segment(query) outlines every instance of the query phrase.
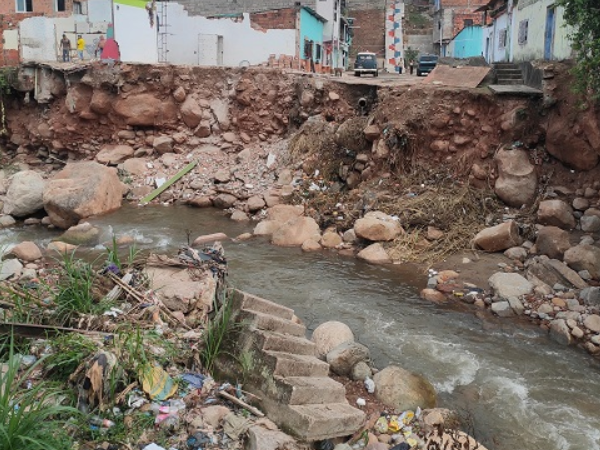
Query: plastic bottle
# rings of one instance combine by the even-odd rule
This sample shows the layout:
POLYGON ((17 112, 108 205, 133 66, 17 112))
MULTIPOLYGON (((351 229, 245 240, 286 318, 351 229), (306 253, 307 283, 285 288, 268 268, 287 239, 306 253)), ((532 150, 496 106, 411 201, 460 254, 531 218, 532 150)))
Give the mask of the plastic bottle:
POLYGON ((90 419, 90 424, 93 425, 104 428, 110 428, 114 426, 116 425, 113 421, 106 419, 102 419, 101 417, 97 416, 92 416, 90 419))
POLYGON ((371 378, 367 377, 364 381, 364 384, 366 389, 369 394, 373 394, 375 391, 375 384, 373 380, 371 378))

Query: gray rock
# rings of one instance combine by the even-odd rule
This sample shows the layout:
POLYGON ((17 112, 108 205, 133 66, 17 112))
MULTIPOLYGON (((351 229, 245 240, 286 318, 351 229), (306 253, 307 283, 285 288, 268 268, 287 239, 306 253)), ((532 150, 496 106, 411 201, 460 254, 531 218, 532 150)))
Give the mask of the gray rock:
POLYGON ((494 291, 497 296, 503 299, 507 299, 513 297, 517 298, 524 295, 530 294, 533 290, 533 285, 527 279, 520 275, 515 273, 508 273, 498 272, 490 277, 488 281, 490 286, 494 291))
POLYGON ((255 424, 248 429, 248 434, 247 443, 245 447, 248 450, 277 450, 281 449, 298 450, 299 448, 296 443, 295 439, 279 430, 271 430, 255 424))
POLYGON ((427 288, 431 289, 435 289, 437 286, 438 282, 437 277, 430 277, 427 282, 427 288))
POLYGON ((536 244, 537 254, 547 255, 549 258, 556 259, 562 259, 565 251, 570 248, 569 235, 567 231, 565 231, 558 227, 554 226, 544 226, 538 233, 536 244))
POLYGON ((579 297, 583 302, 587 306, 600 306, 600 287, 589 287, 584 289, 580 292, 579 297))
POLYGON ((584 331, 580 328, 576 326, 572 328, 571 333, 575 338, 580 339, 584 337, 584 331))
POLYGON ((596 314, 591 314, 586 317, 583 322, 584 326, 593 332, 598 333, 600 333, 600 316, 596 314))
POLYGON ((514 297, 510 297, 507 299, 510 305, 514 312, 518 315, 522 315, 525 309, 522 303, 518 298, 514 297))
POLYGON ((591 342, 597 345, 600 345, 600 334, 599 334, 591 337, 591 342))
POLYGON ((571 331, 563 319, 558 319, 553 321, 550 325, 550 337, 555 341, 563 345, 571 345, 572 341, 571 331))
POLYGON ((580 218, 580 223, 582 231, 590 233, 594 233, 600 230, 600 217, 593 215, 588 216, 584 215, 584 216, 580 218))
POLYGON ((593 245, 595 241, 594 240, 592 236, 586 235, 584 236, 582 236, 580 240, 580 244, 584 244, 593 245))
POLYGON ((600 248, 590 245, 580 244, 573 247, 566 251, 564 255, 564 261, 573 269, 578 271, 583 270, 587 270, 594 279, 600 279, 600 248))
POLYGON ((567 308, 570 310, 573 310, 573 308, 578 307, 580 306, 579 301, 576 299, 566 299, 567 308))
POLYGON ((558 283, 564 286, 573 286, 579 289, 587 288, 587 284, 577 273, 562 262, 556 259, 548 259, 544 257, 541 257, 537 259, 537 262, 530 263, 527 269, 527 277, 531 279, 534 277, 549 285, 554 285, 558 283))
POLYGON ((585 281, 587 281, 591 279, 591 276, 588 270, 582 270, 578 272, 578 275, 585 281))
POLYGON ((545 303, 544 303, 540 305, 537 310, 538 314, 549 314, 553 312, 553 308, 552 305, 545 303))
POLYGON ((563 229, 573 229, 576 224, 572 209, 568 204, 561 200, 545 200, 540 203, 537 214, 538 222, 543 225, 549 225, 556 226, 563 229))
POLYGON ((47 182, 37 172, 26 170, 15 174, 7 191, 3 209, 4 214, 9 214, 16 217, 23 217, 35 213, 43 208, 43 191, 47 182))
POLYGON ((358 363, 368 361, 370 356, 368 348, 361 344, 356 342, 344 342, 333 349, 328 353, 326 359, 332 371, 338 375, 349 376, 352 372, 353 367, 358 363))
POLYGON ((20 276, 23 269, 23 265, 16 259, 8 259, 0 263, 0 281, 6 280, 12 277, 16 277, 20 276))
POLYGON ((572 205, 574 209, 582 211, 586 210, 589 206, 589 200, 588 200, 584 198, 578 197, 573 200, 572 205))
POLYGON ((435 407, 437 399, 435 390, 429 381, 423 377, 412 373, 396 366, 389 366, 374 375, 373 381, 375 382, 375 395, 381 402, 388 406, 402 411, 410 409, 415 410, 418 406, 422 409, 431 408, 435 407))
POLYGON ((359 361, 352 369, 351 378, 354 380, 358 380, 363 381, 368 377, 372 377, 372 371, 368 364, 363 361, 359 361))
POLYGON ((527 257, 528 253, 527 250, 522 247, 514 247, 507 249, 504 253, 504 254, 507 258, 515 260, 524 261, 527 257))
POLYGON ((514 313, 509 302, 507 301, 499 301, 501 302, 496 302, 492 304, 491 308, 492 312, 496 314, 500 317, 510 317, 514 315, 514 313))
POLYGON ((0 218, 0 228, 3 228, 10 227, 16 224, 16 221, 12 216, 8 215, 1 215, 0 218))
POLYGON ((99 244, 100 230, 87 222, 82 223, 71 227, 56 240, 74 245, 82 245, 93 246, 99 244))

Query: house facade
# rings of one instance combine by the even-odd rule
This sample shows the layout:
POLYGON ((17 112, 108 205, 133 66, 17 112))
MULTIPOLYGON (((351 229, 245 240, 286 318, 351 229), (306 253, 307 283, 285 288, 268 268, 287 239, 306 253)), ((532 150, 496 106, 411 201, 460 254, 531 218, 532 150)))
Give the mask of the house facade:
POLYGON ((475 25, 481 25, 485 23, 485 14, 477 9, 487 4, 489 0, 434 0, 434 16, 433 37, 434 47, 440 56, 449 56, 448 47, 451 41, 463 28, 475 25))
POLYGON ((474 25, 463 28, 448 44, 448 55, 454 58, 464 58, 477 57, 482 55, 483 41, 483 27, 480 25, 474 25))
POLYGON ((326 20, 323 30, 323 43, 325 56, 321 62, 326 71, 331 71, 338 68, 347 68, 349 61, 350 33, 349 23, 344 14, 346 8, 346 4, 345 0, 316 0, 315 9, 318 14, 326 20))
MULTIPOLYGON (((84 59, 91 59, 94 55, 94 50, 100 35, 110 33, 112 21, 111 0, 5 0, 0 2, 0 66, 12 66, 17 65, 22 61, 61 61, 60 40, 64 34, 70 39, 73 50, 77 39, 77 35, 81 34, 86 42, 86 47, 84 51, 84 59)), ((75 57, 75 52, 71 55, 75 57)))

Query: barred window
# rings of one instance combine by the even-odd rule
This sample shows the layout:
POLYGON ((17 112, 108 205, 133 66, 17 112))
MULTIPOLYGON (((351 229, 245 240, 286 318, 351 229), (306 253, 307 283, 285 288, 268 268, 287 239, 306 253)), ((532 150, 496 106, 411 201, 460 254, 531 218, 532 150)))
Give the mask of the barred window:
POLYGON ((527 43, 528 37, 528 20, 523 20, 519 23, 518 44, 523 45, 527 43))
POLYGON ((503 49, 506 47, 507 41, 507 29, 501 29, 499 33, 499 40, 498 44, 499 48, 503 49))

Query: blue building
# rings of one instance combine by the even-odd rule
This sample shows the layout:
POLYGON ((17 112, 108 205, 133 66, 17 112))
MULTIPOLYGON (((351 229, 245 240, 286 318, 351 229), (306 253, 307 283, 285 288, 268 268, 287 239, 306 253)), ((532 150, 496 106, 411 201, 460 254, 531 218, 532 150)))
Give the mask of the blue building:
POLYGON ((466 58, 480 56, 483 54, 483 28, 479 25, 474 25, 463 28, 450 42, 448 46, 448 56, 455 58, 466 58))
POLYGON ((326 19, 319 15, 312 9, 308 7, 300 7, 299 30, 299 57, 305 71, 310 71, 320 72, 325 58, 323 44, 323 35, 326 19))

